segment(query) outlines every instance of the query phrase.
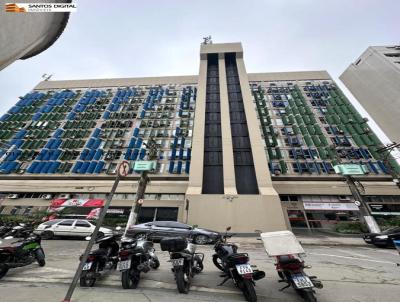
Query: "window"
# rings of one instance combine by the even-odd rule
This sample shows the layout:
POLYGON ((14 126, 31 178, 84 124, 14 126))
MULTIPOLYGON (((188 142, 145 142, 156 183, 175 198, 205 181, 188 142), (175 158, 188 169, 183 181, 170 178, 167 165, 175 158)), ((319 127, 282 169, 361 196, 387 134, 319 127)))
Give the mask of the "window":
POLYGON ((393 57, 400 58, 400 53, 388 53, 384 55, 388 57, 393 57))
POLYGON ((74 221, 75 220, 64 220, 57 225, 61 226, 72 226, 74 221))
POLYGON ((86 227, 88 228, 92 226, 87 222, 83 220, 78 220, 75 225, 77 227, 86 227))

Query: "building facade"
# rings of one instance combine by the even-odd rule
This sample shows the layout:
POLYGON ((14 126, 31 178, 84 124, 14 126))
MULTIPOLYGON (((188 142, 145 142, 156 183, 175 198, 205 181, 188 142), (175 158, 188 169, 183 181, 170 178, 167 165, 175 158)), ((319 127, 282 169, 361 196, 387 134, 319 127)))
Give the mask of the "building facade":
MULTIPOLYGON (((51 46, 57 40, 64 30, 67 24, 70 13, 23 13, 5 12, 5 4, 11 2, 7 0, 0 0, 0 46, 0 71, 17 60, 22 59, 27 59, 39 54, 51 46)), ((73 0, 41 0, 40 3, 71 3, 73 0)), ((17 3, 30 3, 32 1, 22 0, 17 3)))
POLYGON ((398 122, 400 114, 400 46, 374 46, 368 48, 357 60, 348 67, 340 77, 341 80, 373 118, 376 122, 390 139, 391 141, 400 142, 400 132, 398 128, 398 122))
MULTIPOLYGON (((376 150, 382 144, 325 71, 288 72, 252 74, 246 72, 241 43, 201 45, 199 75, 190 76, 56 81, 43 81, 17 102, 0 120, 1 159, 0 170, 2 200, 0 204, 1 214, 19 214, 48 207, 53 199, 89 199, 104 198, 111 188, 119 164, 123 159, 132 163, 146 158, 145 145, 150 138, 155 139, 160 151, 156 170, 151 175, 139 221, 160 220, 177 220, 219 230, 231 225, 234 232, 252 232, 256 229, 267 230, 282 230, 292 226, 309 228, 328 227, 341 220, 350 220, 357 216, 358 209, 343 178, 335 173, 333 166, 339 162, 363 163, 370 173, 357 177, 366 199, 373 205, 377 215, 383 215, 382 209, 392 215, 400 211, 399 189, 391 181, 387 165, 380 160, 376 150)), ((110 213, 127 215, 135 195, 139 174, 131 169, 129 175, 121 181, 111 205, 110 213)), ((391 169, 399 169, 393 160, 391 169)))

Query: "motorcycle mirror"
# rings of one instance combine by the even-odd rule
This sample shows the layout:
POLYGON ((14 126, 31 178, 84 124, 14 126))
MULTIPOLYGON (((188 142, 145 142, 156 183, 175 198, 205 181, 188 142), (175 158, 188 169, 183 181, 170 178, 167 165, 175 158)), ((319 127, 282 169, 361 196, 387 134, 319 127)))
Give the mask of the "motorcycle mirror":
POLYGON ((88 236, 84 238, 86 239, 84 240, 88 241, 92 238, 89 236, 88 236))
POLYGON ((196 224, 192 226, 192 229, 194 229, 198 227, 198 225, 196 224))
POLYGON ((116 229, 118 231, 122 229, 120 226, 117 226, 116 229))
POLYGON ((228 226, 226 229, 226 231, 230 231, 231 230, 231 226, 228 226))

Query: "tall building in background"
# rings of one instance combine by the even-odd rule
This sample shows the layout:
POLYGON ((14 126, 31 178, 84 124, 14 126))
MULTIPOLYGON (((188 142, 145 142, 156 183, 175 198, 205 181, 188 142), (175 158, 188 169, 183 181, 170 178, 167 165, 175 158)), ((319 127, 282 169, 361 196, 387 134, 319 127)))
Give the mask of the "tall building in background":
POLYGON ((374 46, 368 48, 354 63, 350 65, 340 77, 341 80, 373 118, 376 122, 390 139, 391 141, 400 142, 399 118, 400 116, 400 46, 374 46))
MULTIPOLYGON (((27 59, 39 54, 53 45, 63 32, 67 24, 70 13, 17 13, 5 11, 5 4, 11 2, 8 0, 0 0, 0 64, 0 71, 17 60, 22 59, 27 59)), ((43 0, 39 1, 19 0, 18 3, 32 3, 36 2, 45 3, 71 3, 73 0, 43 0)))
MULTIPOLYGON (((3 161, 0 165, 0 191, 5 198, 0 208, 1 214, 14 213, 27 213, 34 210, 45 210, 52 203, 70 199, 104 199, 111 188, 118 164, 123 160, 134 162, 145 158, 144 144, 153 136, 160 149, 157 168, 151 179, 139 217, 140 222, 156 220, 177 220, 219 230, 231 225, 234 232, 252 232, 256 229, 269 230, 281 230, 290 226, 309 228, 331 227, 340 220, 351 220, 357 216, 358 209, 343 178, 335 173, 333 167, 338 161, 364 164, 370 173, 356 178, 374 215, 400 214, 400 191, 392 182, 388 170, 376 151, 382 144, 362 117, 338 88, 326 71, 315 71, 266 73, 246 73, 241 43, 201 45, 199 75, 187 76, 55 81, 43 81, 21 99, 0 120, 0 144, 14 149, 5 156, 6 148, 2 150, 3 161), (336 145, 336 152, 329 147, 336 145)), ((121 181, 111 205, 109 216, 127 216, 135 196, 139 174, 132 170, 127 178, 121 181)), ((81 207, 74 210, 84 216, 90 209, 81 207)), ((392 160, 393 168, 398 169, 396 162, 392 160)))

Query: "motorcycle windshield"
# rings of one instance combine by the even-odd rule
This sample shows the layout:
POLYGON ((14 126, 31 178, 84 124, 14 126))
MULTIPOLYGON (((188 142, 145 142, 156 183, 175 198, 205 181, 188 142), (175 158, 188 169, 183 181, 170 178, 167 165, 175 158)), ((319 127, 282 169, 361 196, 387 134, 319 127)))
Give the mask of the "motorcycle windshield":
POLYGON ((20 239, 16 238, 12 238, 8 239, 0 239, 0 248, 14 246, 19 245, 21 244, 20 239))

